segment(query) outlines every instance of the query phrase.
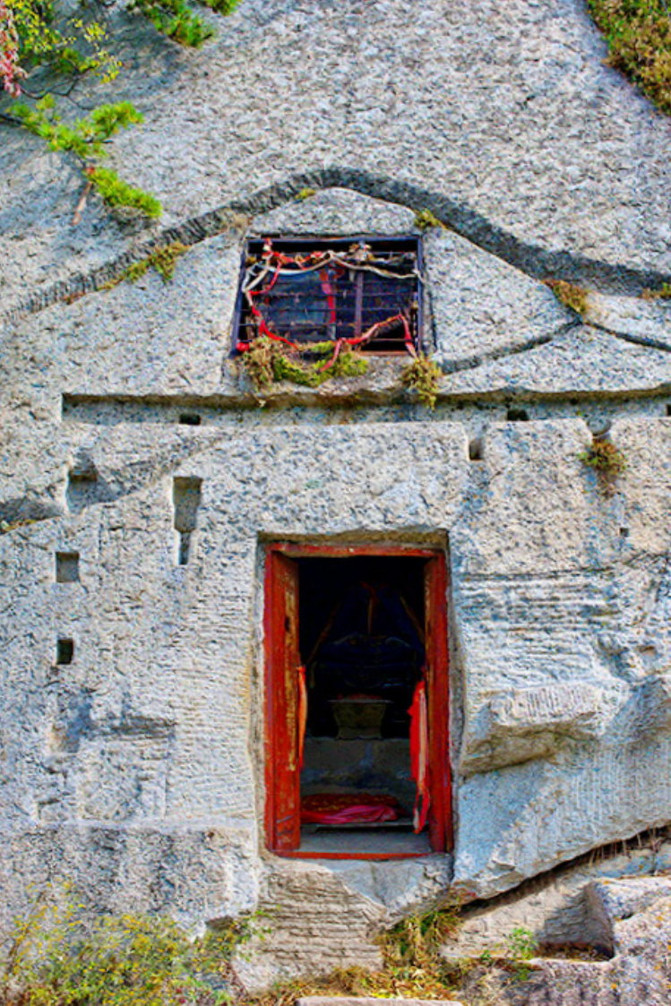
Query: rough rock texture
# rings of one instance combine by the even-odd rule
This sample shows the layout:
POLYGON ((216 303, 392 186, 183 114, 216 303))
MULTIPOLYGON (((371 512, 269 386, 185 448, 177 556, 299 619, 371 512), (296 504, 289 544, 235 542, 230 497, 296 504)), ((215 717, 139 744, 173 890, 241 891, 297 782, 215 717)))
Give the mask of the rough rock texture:
POLYGON ((639 883, 656 895, 659 887, 669 884, 666 875, 671 869, 671 842, 649 837, 641 848, 631 847, 625 851, 606 855, 602 850, 589 860, 556 868, 487 903, 465 908, 458 935, 443 946, 442 953, 445 958, 455 960, 466 957, 476 957, 486 952, 495 956, 509 951, 509 938, 515 929, 524 928, 551 952, 553 946, 592 946, 609 953, 613 952, 612 927, 603 909, 595 902, 594 890, 612 890, 624 897, 623 892, 637 892, 631 896, 638 897, 639 883))
MULTIPOLYGON (((158 39, 133 16, 119 11, 114 31, 143 41, 142 53, 125 52, 131 72, 116 84, 116 95, 132 98, 147 115, 146 125, 115 139, 112 162, 137 184, 154 190, 166 205, 163 225, 173 226, 228 204, 264 210, 306 186, 353 184, 363 191, 436 211, 461 231, 542 276, 557 269, 597 276, 613 285, 649 272, 645 285, 671 272, 668 214, 670 125, 616 72, 603 66, 605 46, 580 0, 507 0, 505 8, 492 0, 426 3, 422 6, 353 0, 328 8, 294 0, 245 0, 231 17, 218 23, 218 39, 198 52, 186 52, 158 39)), ((73 169, 45 151, 37 138, 25 138, 4 127, 0 231, 11 234, 13 254, 3 261, 1 295, 5 309, 61 279, 89 271, 125 249, 129 237, 123 225, 101 226, 102 211, 89 212, 78 229, 70 221, 82 184, 73 169)))
POLYGON ((626 861, 624 856, 554 873, 544 885, 538 880, 536 891, 519 898, 513 894, 494 907, 481 909, 465 921, 457 939, 445 946, 444 955, 451 960, 510 958, 507 972, 496 965, 488 969, 476 965, 465 981, 462 993, 467 1002, 510 1003, 519 1006, 616 1006, 620 1003, 665 1006, 671 991, 671 970, 667 953, 671 920, 671 882, 668 875, 669 843, 662 850, 630 853, 626 861), (547 955, 525 963, 514 955, 519 926, 543 942, 547 955), (639 869, 659 869, 663 863, 667 865, 663 876, 634 876, 639 869), (615 880, 603 874, 623 872, 628 875, 615 880), (553 941, 564 956, 552 957, 553 941), (588 952, 600 954, 602 959, 587 959, 588 952), (590 879, 601 872, 601 879, 590 879))
MULTIPOLYGON (((667 304, 634 296, 669 279, 669 124, 603 62, 604 45, 579 0, 393 4, 380 0, 314 6, 299 0, 244 0, 210 47, 186 54, 118 10, 116 27, 147 39, 143 66, 123 86, 148 113, 146 125, 114 140, 111 162, 166 201, 164 222, 141 229, 109 219, 93 200, 79 228, 70 223, 81 180, 36 140, 0 126, 0 222, 10 252, 0 262, 1 339, 0 376, 0 607, 3 617, 0 739, 3 925, 30 900, 29 886, 67 875, 89 890, 92 905, 169 911, 193 926, 275 903, 279 920, 251 963, 238 962, 250 987, 280 975, 379 960, 373 930, 458 890, 488 898, 609 841, 619 841, 671 820, 671 352, 667 304), (321 863, 278 860, 264 848, 263 559, 267 540, 295 541, 429 544, 447 553, 454 851, 414 863, 321 863), (375 359, 368 375, 311 389, 282 384, 260 397, 229 355, 240 266, 247 234, 408 234, 425 208, 449 225, 424 233, 426 344, 444 370, 433 414, 398 384, 403 360, 375 359), (140 281, 105 288, 158 237, 189 243, 170 284, 150 270, 140 281), (202 479, 188 564, 179 566, 173 479, 202 479), (595 433, 606 434, 626 457, 627 469, 606 488, 583 459, 595 433), (584 321, 559 304, 541 280, 551 273, 591 287, 584 321), (56 553, 79 554, 79 580, 58 581, 56 553)), ((618 981, 649 982, 631 963, 638 922, 612 923, 618 981)), ((631 916, 647 927, 660 900, 631 916)))

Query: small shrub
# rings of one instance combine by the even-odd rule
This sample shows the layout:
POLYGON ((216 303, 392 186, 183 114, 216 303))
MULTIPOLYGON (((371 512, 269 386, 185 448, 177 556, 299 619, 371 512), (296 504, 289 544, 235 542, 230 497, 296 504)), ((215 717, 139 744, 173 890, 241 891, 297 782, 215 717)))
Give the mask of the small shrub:
POLYGON ((588 0, 589 6, 596 23, 606 37, 609 48, 608 63, 631 78, 662 111, 671 114, 671 11, 668 0, 588 0))
POLYGON ((506 947, 509 955, 517 960, 527 961, 531 959, 535 956, 538 949, 538 942, 532 931, 525 927, 518 926, 511 931, 506 938, 506 947))
POLYGON ((442 375, 441 369, 435 362, 425 355, 419 355, 403 369, 401 376, 401 382, 407 388, 415 391, 419 402, 433 409, 436 403, 439 387, 439 381, 442 375))
POLYGON ((79 159, 84 176, 109 206, 129 206, 151 218, 160 216, 162 211, 161 203, 152 195, 123 181, 115 171, 90 163, 104 158, 107 153, 105 146, 107 140, 121 129, 142 122, 143 118, 130 102, 122 102, 101 106, 93 110, 90 115, 71 123, 63 123, 57 111, 54 97, 47 95, 32 108, 24 102, 11 105, 10 112, 24 128, 42 138, 52 151, 70 153, 79 159))
POLYGON ((429 209, 423 209, 415 213, 414 223, 417 228, 423 231, 434 228, 445 228, 445 226, 429 209))
POLYGON ((561 280, 548 279, 544 282, 553 292, 559 301, 566 306, 582 316, 587 311, 588 305, 588 295, 586 290, 578 285, 561 280))
POLYGON ((596 471, 600 486, 607 496, 613 494, 617 477, 624 472, 627 467, 627 462, 623 453, 610 441, 602 437, 595 437, 589 450, 579 454, 578 458, 587 466, 592 468, 596 471))
MULTIPOLYGON (((132 0, 129 9, 135 10, 149 20, 160 33, 165 35, 183 46, 197 48, 214 35, 213 29, 200 17, 193 10, 184 0, 132 0)), ((217 9, 213 3, 207 5, 217 9)))
POLYGON ((117 916, 104 915, 90 921, 78 905, 69 900, 58 908, 48 903, 46 898, 40 898, 27 918, 16 923, 4 965, 0 973, 0 994, 2 1001, 22 1006, 217 1006, 230 1001, 230 995, 220 987, 230 975, 228 963, 236 946, 250 937, 250 920, 240 920, 193 941, 173 920, 156 916, 125 914, 117 916))

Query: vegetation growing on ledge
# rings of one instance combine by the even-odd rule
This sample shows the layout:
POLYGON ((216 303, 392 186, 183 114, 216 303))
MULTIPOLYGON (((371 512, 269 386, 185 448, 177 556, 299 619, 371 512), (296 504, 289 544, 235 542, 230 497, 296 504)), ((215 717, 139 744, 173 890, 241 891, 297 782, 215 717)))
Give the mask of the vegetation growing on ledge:
POLYGON ((434 228, 444 228, 447 226, 435 216, 432 211, 426 209, 415 212, 414 225, 421 230, 426 230, 434 228))
POLYGON ((402 370, 401 378, 402 384, 407 388, 415 391, 419 402, 431 408, 435 408, 439 386, 439 382, 442 372, 439 366, 427 356, 419 355, 402 370))
POLYGON ((664 113, 671 114, 671 8, 668 0, 587 0, 595 21, 606 37, 609 48, 608 63, 631 78, 664 113))
POLYGON ((615 490, 616 479, 627 469, 627 462, 623 453, 610 441, 603 437, 595 437, 589 450, 580 453, 578 457, 585 465, 595 470, 598 478, 600 487, 605 495, 611 496, 615 490))
POLYGON ((137 282, 151 267, 161 276, 164 282, 169 282, 173 277, 178 259, 189 250, 189 247, 180 242, 176 241, 153 250, 150 254, 128 266, 118 277, 104 284, 102 289, 111 289, 124 281, 137 282))
POLYGON ((335 350, 334 342, 327 342, 310 344, 303 353, 265 336, 256 336, 241 357, 242 365, 257 391, 267 390, 273 383, 287 380, 295 384, 317 387, 330 379, 359 376, 368 370, 368 361, 361 354, 346 347, 335 350), (318 358, 310 363, 302 358, 307 355, 318 358))
POLYGON ((560 302, 582 316, 587 310, 588 304, 588 294, 585 289, 577 285, 562 280, 546 279, 544 282, 553 292, 560 302))
POLYGON ((661 299, 671 299, 671 283, 663 283, 661 287, 657 289, 647 289, 642 293, 643 298, 648 300, 661 299))

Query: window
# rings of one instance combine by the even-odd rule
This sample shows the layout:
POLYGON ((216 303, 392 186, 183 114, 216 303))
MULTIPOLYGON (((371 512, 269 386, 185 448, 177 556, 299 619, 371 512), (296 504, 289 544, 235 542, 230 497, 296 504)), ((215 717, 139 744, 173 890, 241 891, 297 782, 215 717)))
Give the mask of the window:
POLYGON ((376 353, 414 353, 419 347, 421 335, 421 245, 416 237, 376 238, 363 236, 358 238, 309 240, 286 238, 253 239, 248 242, 238 301, 235 349, 243 353, 260 334, 308 353, 311 344, 330 342, 376 353))
POLYGON ((448 669, 445 555, 429 548, 276 544, 268 548, 266 568, 265 625, 266 696, 266 838, 269 849, 283 855, 313 858, 408 858, 451 848, 450 775, 448 733, 448 669))

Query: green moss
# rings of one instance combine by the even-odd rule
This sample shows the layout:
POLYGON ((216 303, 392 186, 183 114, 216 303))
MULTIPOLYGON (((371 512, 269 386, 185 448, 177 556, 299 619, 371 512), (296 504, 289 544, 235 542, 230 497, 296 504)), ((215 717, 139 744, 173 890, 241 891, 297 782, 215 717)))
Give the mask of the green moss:
POLYGON ((316 362, 305 362, 302 354, 265 336, 259 336, 253 340, 241 359, 245 370, 255 388, 260 391, 268 389, 275 382, 285 381, 304 386, 317 387, 331 379, 359 376, 368 370, 368 361, 360 354, 347 347, 343 347, 331 366, 324 368, 324 359, 334 354, 334 343, 328 342, 311 344, 305 351, 306 355, 320 357, 316 362))
POLYGON ((659 289, 646 289, 643 293, 643 298, 648 300, 657 299, 671 299, 671 283, 664 283, 659 289))
POLYGON ((610 441, 603 437, 594 437, 591 447, 586 451, 578 454, 578 458, 587 466, 596 471, 600 487, 606 495, 613 495, 617 478, 627 469, 627 461, 623 453, 610 441))
POLYGON ((414 222, 415 226, 422 230, 427 230, 433 228, 445 228, 445 226, 429 209, 425 209, 416 212, 414 222))
POLYGON ((582 316, 588 310, 588 292, 583 288, 578 285, 561 280, 550 279, 546 279, 545 283, 553 292, 559 301, 564 305, 582 316))
POLYGON ((595 21, 606 37, 609 49, 608 63, 628 76, 664 113, 671 114, 671 11, 667 0, 587 0, 595 21))
POLYGON ((297 201, 302 201, 306 200, 310 198, 316 194, 316 190, 312 188, 307 187, 300 190, 295 197, 297 201))
POLYGON ((401 375, 402 384, 415 392, 420 403, 434 408, 436 403, 440 380, 442 372, 439 366, 427 356, 420 355, 404 368, 401 375))
POLYGON ((147 256, 130 265, 116 278, 104 284, 102 289, 111 289, 124 281, 136 282, 152 267, 161 276, 164 282, 169 282, 173 277, 178 259, 189 250, 189 247, 177 241, 156 249, 147 256))

